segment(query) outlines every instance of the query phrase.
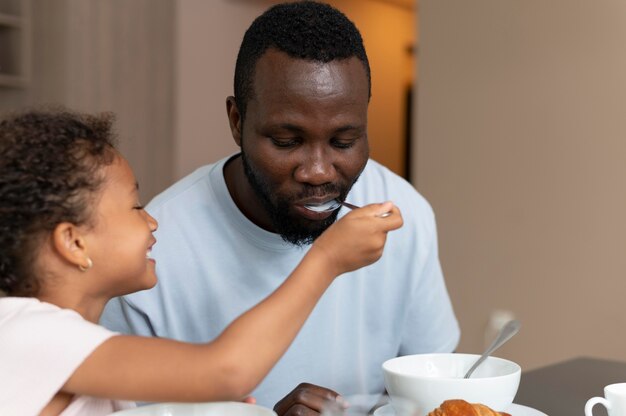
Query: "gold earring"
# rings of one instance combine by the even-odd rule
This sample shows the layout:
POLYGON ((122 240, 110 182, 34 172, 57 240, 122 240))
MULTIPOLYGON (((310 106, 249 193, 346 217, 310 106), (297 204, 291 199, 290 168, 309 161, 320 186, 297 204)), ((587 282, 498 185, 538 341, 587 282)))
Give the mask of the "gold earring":
POLYGON ((87 266, 84 266, 79 264, 78 267, 81 272, 85 272, 91 268, 92 266, 93 268, 93 261, 89 258, 87 258, 87 266))

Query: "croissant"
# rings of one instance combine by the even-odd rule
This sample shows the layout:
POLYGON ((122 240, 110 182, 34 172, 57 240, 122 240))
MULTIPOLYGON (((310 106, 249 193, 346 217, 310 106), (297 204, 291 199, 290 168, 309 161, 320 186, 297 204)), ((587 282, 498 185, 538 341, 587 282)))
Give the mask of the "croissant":
POLYGON ((429 413, 428 416, 511 416, 509 413, 497 412, 482 404, 473 404, 463 400, 447 400, 442 403, 439 408, 436 409, 429 413))

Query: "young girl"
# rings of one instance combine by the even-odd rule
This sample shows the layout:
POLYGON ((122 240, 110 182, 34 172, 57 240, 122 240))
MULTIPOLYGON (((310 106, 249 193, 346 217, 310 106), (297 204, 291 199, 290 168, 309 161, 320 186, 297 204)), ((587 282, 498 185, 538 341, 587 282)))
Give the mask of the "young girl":
POLYGON ((403 225, 400 213, 391 203, 375 204, 350 212, 317 239, 296 269, 273 294, 233 322, 218 338, 207 344, 191 344, 162 339, 117 335, 96 324, 106 303, 110 298, 153 287, 156 283, 155 261, 149 257, 158 223, 138 204, 137 183, 127 161, 113 148, 110 115, 92 116, 60 110, 30 112, 8 118, 0 123, 0 287, 9 297, 0 298, 0 415, 103 415, 132 405, 129 401, 192 401, 241 400, 259 383, 288 347, 321 295, 338 275, 372 263, 381 256, 387 232, 403 225), (393 214, 382 219, 379 215, 389 211, 393 214))

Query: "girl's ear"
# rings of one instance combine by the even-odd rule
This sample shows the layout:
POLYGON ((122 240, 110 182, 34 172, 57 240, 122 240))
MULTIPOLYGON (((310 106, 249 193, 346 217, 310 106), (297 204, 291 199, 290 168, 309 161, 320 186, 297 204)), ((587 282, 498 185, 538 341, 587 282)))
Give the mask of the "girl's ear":
POLYGON ((65 260, 82 270, 91 267, 91 261, 87 253, 86 241, 79 227, 69 222, 65 222, 57 225, 52 234, 52 240, 55 251, 65 260))

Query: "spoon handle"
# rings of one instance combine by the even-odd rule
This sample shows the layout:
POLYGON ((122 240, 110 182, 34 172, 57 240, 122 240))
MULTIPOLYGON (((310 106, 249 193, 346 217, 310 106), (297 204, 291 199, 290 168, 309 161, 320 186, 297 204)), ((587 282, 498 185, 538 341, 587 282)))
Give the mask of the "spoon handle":
POLYGON ((357 206, 352 204, 345 201, 339 201, 339 203, 345 207, 352 209, 356 209, 360 207, 357 206))
POLYGON ((519 331, 521 324, 518 320, 511 320, 504 325, 496 338, 489 347, 474 364, 468 371, 463 378, 469 378, 473 372, 487 357, 512 337, 519 331))
MULTIPOLYGON (((341 205, 350 209, 355 209, 360 208, 357 206, 352 204, 345 201, 340 201, 338 200, 341 205)), ((387 217, 391 215, 391 212, 386 212, 381 214, 377 217, 383 218, 387 217)))

